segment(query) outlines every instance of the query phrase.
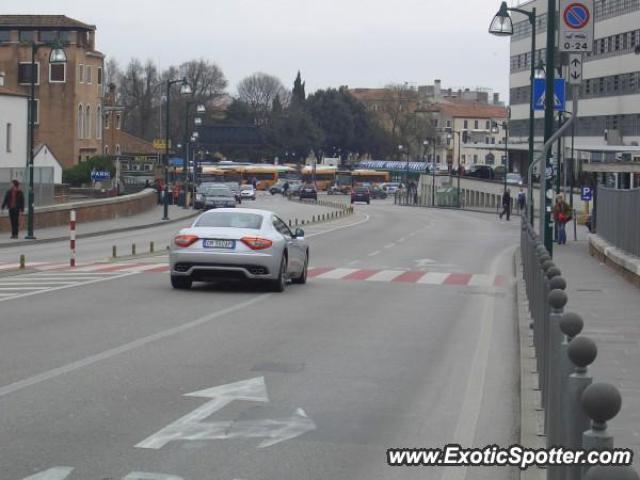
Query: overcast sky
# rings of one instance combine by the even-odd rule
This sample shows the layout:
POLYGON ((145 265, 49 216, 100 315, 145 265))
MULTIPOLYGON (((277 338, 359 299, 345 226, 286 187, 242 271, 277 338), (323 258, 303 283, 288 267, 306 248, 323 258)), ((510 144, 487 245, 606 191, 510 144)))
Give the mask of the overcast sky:
POLYGON ((297 70, 301 70, 309 93, 315 89, 345 85, 352 87, 379 87, 389 83, 431 84, 437 78, 442 80, 444 87, 486 87, 499 91, 503 99, 508 91, 509 39, 490 36, 487 32, 489 22, 499 6, 499 0, 183 0, 169 2, 164 0, 114 0, 97 2, 92 0, 3 0, 0 13, 63 14, 97 26, 97 48, 108 56, 116 58, 122 66, 132 57, 152 59, 162 67, 201 57, 214 61, 221 67, 229 82, 229 92, 234 93, 237 82, 253 72, 260 71, 276 75, 290 88, 297 70))

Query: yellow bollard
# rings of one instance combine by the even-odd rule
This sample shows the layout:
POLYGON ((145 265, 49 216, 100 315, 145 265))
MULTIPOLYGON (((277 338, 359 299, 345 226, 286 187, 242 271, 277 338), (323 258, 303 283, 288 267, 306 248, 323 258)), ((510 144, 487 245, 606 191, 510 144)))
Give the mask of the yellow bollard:
POLYGON ((134 243, 133 242, 131 250, 132 254, 132 256, 135 256, 136 254, 136 244, 134 243))

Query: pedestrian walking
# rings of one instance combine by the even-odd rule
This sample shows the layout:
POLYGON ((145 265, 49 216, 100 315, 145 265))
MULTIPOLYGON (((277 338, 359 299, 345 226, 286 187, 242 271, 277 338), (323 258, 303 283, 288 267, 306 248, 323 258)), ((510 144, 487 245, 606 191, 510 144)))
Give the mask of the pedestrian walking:
POLYGON ((507 221, 510 221, 511 207, 511 198, 510 189, 506 189, 503 194, 502 199, 502 205, 503 209, 499 216, 502 221, 503 216, 507 215, 506 216, 507 221))
POLYGON ((252 185, 254 190, 257 190, 257 186, 258 182, 256 177, 254 176, 252 179, 252 185))
POLYGON ((282 189, 282 195, 286 197, 288 193, 290 186, 288 181, 286 181, 283 186, 282 189))
POLYGON ((570 205, 565 201, 563 194, 557 195, 553 210, 553 217, 556 224, 556 235, 558 244, 561 245, 566 244, 566 225, 572 218, 572 213, 570 205))
POLYGON ((8 209, 11 227, 11 239, 17 239, 19 232, 20 215, 24 210, 24 195, 17 180, 12 180, 12 186, 6 193, 1 208, 3 211, 6 207, 8 209))
POLYGON ((519 210, 521 214, 525 211, 526 203, 526 195, 523 188, 520 188, 520 191, 518 192, 517 199, 517 203, 519 210))

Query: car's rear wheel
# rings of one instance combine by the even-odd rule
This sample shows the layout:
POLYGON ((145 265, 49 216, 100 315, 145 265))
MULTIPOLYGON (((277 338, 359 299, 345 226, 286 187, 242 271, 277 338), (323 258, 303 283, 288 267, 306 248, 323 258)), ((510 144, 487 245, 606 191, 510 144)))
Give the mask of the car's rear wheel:
POLYGON ((292 283, 297 284, 306 284, 307 281, 308 271, 309 256, 308 253, 306 254, 303 269, 300 275, 296 278, 292 279, 292 283))
POLYGON ((283 256, 280 267, 279 275, 276 280, 272 281, 271 287, 272 291, 280 293, 284 291, 286 287, 287 277, 287 259, 283 256))
POLYGON ((171 284, 174 289, 178 289, 185 290, 192 288, 192 278, 184 276, 179 276, 171 275, 171 284))

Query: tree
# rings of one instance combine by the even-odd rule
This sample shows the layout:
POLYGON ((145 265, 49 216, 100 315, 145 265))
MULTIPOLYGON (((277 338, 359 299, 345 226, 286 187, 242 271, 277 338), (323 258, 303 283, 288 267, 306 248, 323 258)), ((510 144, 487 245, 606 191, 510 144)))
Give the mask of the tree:
POLYGON ((306 99, 305 88, 305 82, 302 81, 300 72, 299 70, 295 79, 291 97, 291 105, 295 107, 302 107, 306 99))
POLYGON ((143 65, 139 60, 134 58, 129 63, 124 73, 116 73, 117 78, 118 96, 119 103, 124 107, 123 122, 123 129, 129 133, 148 140, 155 138, 160 130, 160 121, 156 115, 161 99, 157 86, 159 79, 158 70, 150 59, 143 65))
POLYGON ((295 152, 295 158, 302 160, 308 156, 311 151, 316 150, 321 147, 324 141, 324 134, 321 128, 316 124, 311 116, 305 110, 296 108, 289 108, 281 115, 274 119, 272 127, 265 132, 267 140, 269 144, 268 148, 274 152, 281 152, 285 150, 291 152, 295 152))
POLYGON ((286 98, 287 93, 282 83, 278 78, 264 73, 259 72, 243 79, 238 85, 238 99, 248 105, 254 115, 256 125, 263 126, 268 122, 269 116, 277 99, 281 107, 282 99, 286 98))
POLYGON ((102 171, 109 171, 112 176, 115 174, 115 166, 111 157, 101 156, 95 156, 86 161, 69 168, 63 170, 63 183, 68 184, 74 187, 78 187, 91 182, 91 171, 94 169, 102 171))

